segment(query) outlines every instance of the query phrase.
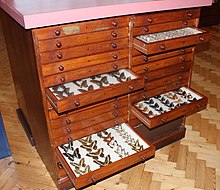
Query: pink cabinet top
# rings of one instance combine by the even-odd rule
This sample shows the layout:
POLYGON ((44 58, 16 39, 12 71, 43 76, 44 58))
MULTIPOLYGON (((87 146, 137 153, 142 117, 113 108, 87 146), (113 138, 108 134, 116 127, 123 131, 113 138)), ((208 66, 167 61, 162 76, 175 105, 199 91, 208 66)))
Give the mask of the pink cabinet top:
POLYGON ((0 0, 0 7, 4 10, 19 23, 26 29, 54 25, 79 21, 86 20, 101 18, 124 15, 147 12, 185 8, 207 6, 212 4, 212 0, 0 0))

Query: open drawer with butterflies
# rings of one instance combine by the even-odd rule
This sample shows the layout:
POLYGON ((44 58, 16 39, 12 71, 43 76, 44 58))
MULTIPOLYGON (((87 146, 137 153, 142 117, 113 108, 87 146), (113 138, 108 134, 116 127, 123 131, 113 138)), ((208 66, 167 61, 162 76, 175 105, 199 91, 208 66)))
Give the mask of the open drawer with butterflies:
POLYGON ((155 96, 139 101, 135 103, 131 106, 131 110, 133 114, 149 128, 154 128, 177 118, 197 112, 207 107, 208 98, 195 91, 189 88, 183 87, 180 88, 172 91, 171 91, 155 96))
POLYGON ((135 130, 125 123, 121 123, 114 126, 87 136, 81 138, 61 145, 56 148, 56 154, 63 167, 67 173, 70 179, 74 185, 77 189, 96 182, 119 171, 129 167, 135 164, 146 160, 154 156, 155 152, 155 147, 148 141, 144 138, 137 134, 136 134, 135 130))
POLYGON ((56 111, 59 113, 84 106, 99 102, 114 97, 129 93, 144 87, 144 81, 142 77, 140 77, 131 71, 126 69, 122 69, 120 70, 111 72, 82 79, 50 87, 46 89, 46 95, 49 101, 56 111))
POLYGON ((147 55, 165 52, 166 51, 177 49, 184 47, 192 46, 198 44, 209 41, 211 37, 210 33, 204 30, 192 27, 187 27, 183 28, 166 31, 153 33, 152 34, 148 34, 136 36, 133 39, 133 47, 143 53, 147 55))

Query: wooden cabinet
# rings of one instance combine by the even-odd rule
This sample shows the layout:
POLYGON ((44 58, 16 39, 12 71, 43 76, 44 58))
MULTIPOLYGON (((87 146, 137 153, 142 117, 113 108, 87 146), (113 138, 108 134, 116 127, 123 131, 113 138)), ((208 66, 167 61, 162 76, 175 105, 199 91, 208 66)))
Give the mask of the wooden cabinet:
MULTIPOLYGON (((207 98, 189 88, 193 62, 194 50, 195 45, 210 40, 210 34, 203 30, 197 29, 200 10, 199 8, 176 10, 116 17, 34 29, 26 32, 5 14, 3 13, 4 23, 10 22, 9 27, 5 23, 6 37, 10 41, 7 31, 10 26, 17 27, 19 31, 10 36, 22 35, 29 40, 28 45, 30 57, 26 58, 16 54, 15 50, 9 44, 9 55, 19 56, 20 63, 24 61, 26 74, 31 71, 31 80, 26 82, 21 69, 17 73, 16 59, 11 58, 12 71, 16 82, 25 83, 31 83, 22 89, 26 94, 25 105, 20 104, 26 118, 26 109, 30 112, 36 107, 36 116, 42 117, 42 122, 35 122, 39 125, 32 126, 32 120, 27 119, 36 139, 37 149, 43 160, 51 160, 46 166, 52 166, 50 172, 57 183, 59 189, 69 188, 73 185, 78 188, 94 183, 117 172, 144 161, 154 156, 156 148, 159 148, 184 137, 185 133, 184 120, 185 116, 205 108, 207 104, 207 98), (36 105, 29 95, 32 83, 34 97, 38 100, 36 105), (44 137, 37 133, 37 129, 44 133, 44 137), (49 143, 44 146, 44 142, 49 143)), ((25 53, 28 46, 24 46, 21 50, 25 53)), ((20 43, 14 43, 14 47, 19 47, 20 43)), ((20 85, 16 85, 18 90, 20 85)))

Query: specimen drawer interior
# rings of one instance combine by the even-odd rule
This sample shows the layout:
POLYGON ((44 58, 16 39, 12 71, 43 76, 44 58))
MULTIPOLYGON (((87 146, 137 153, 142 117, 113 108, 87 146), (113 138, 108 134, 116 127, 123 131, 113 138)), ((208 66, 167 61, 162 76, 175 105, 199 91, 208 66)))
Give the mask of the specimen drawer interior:
POLYGON ((158 126, 174 119, 188 114, 193 113, 205 108, 207 104, 207 98, 191 89, 184 87, 182 87, 177 90, 172 91, 149 98, 140 101, 134 104, 133 105, 131 109, 133 114, 141 121, 147 126, 150 128, 154 128, 158 126))
POLYGON ((84 186, 95 182, 103 178, 116 172, 126 168, 137 163, 145 160, 153 156, 155 152, 155 148, 147 140, 143 140, 139 135, 137 135, 133 129, 125 123, 122 123, 110 128, 68 143, 58 146, 56 150, 57 156, 76 188, 80 188, 84 186))
POLYGON ((148 54, 152 54, 171 50, 180 48, 194 45, 205 42, 209 40, 211 36, 210 33, 204 30, 199 29, 190 27, 186 27, 184 28, 178 29, 161 32, 137 36, 133 38, 133 47, 143 53, 148 54))
POLYGON ((54 108, 58 112, 63 112, 72 109, 91 104, 103 100, 124 94, 143 88, 144 84, 143 79, 131 71, 124 69, 107 73, 86 78, 74 81, 47 88, 46 93, 48 99, 54 108))

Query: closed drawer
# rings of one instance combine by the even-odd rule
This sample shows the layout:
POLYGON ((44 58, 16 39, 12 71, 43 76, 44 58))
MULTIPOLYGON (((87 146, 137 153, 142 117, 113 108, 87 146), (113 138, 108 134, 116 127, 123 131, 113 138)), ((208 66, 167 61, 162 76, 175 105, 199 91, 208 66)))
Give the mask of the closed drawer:
POLYGON ((63 25, 45 28, 38 29, 34 29, 33 32, 36 39, 39 40, 49 39, 62 37, 80 34, 94 32, 98 31, 102 31, 119 28, 123 27, 127 27, 130 19, 130 17, 125 16, 123 17, 118 17, 106 19, 102 19, 91 21, 85 22, 81 22, 70 24, 63 25))
POLYGON ((99 132, 68 143, 57 147, 56 154, 58 158, 67 172, 71 181, 72 181, 76 189, 81 188, 87 185, 92 184, 119 171, 150 158, 155 155, 155 148, 147 140, 136 134, 134 130, 125 123, 123 123, 99 132))
POLYGON ((38 42, 39 50, 41 53, 44 52, 51 51, 68 48, 78 46, 99 42, 117 39, 124 38, 128 37, 128 28, 126 27, 122 28, 116 29, 96 32, 90 33, 85 34, 75 35, 64 37, 52 39, 42 40, 38 42))
POLYGON ((147 25, 157 24, 161 23, 165 23, 175 21, 183 21, 189 19, 195 18, 199 18, 200 16, 200 9, 198 8, 194 8, 196 9, 190 9, 180 10, 170 11, 160 12, 156 13, 142 14, 135 16, 135 21, 134 25, 135 27, 147 25))
POLYGON ((116 50, 128 48, 128 38, 122 38, 124 39, 120 39, 102 42, 80 46, 73 47, 65 49, 61 49, 56 51, 41 53, 40 56, 41 63, 44 64, 71 59, 79 57, 82 57, 95 54, 101 53, 109 51, 114 51, 116 50))
POLYGON ((188 20, 183 20, 171 22, 168 23, 170 24, 164 23, 152 25, 143 26, 134 28, 133 31, 133 36, 135 36, 139 35, 152 33, 164 31, 175 29, 182 28, 188 26, 193 27, 197 27, 197 23, 198 23, 197 19, 192 19, 188 20))
POLYGON ((89 77, 94 75, 98 75, 106 72, 110 72, 115 71, 119 69, 127 68, 128 66, 128 59, 124 59, 118 61, 110 62, 97 65, 93 65, 85 68, 77 69, 59 73, 48 76, 45 76, 43 80, 44 80, 44 86, 47 87, 52 86, 71 81, 89 77))
POLYGON ((203 30, 197 29, 195 28, 188 27, 180 29, 167 31, 144 35, 138 36, 133 39, 133 47, 138 50, 145 54, 152 54, 164 52, 171 50, 189 46, 191 46, 205 42, 209 40, 211 36, 209 32, 203 30))
POLYGON ((51 63, 49 64, 44 64, 40 67, 42 67, 42 72, 43 76, 53 75, 54 74, 59 73, 63 73, 67 71, 81 69, 85 69, 83 68, 94 66, 105 63, 110 62, 117 61, 114 63, 112 63, 112 65, 120 63, 118 60, 124 59, 128 58, 128 49, 119 49, 121 50, 116 50, 114 51, 97 54, 92 55, 63 61, 51 63))
MULTIPOLYGON (((52 130, 53 139, 54 138, 56 138, 72 134, 74 135, 74 132, 81 130, 86 130, 86 128, 105 122, 105 121, 114 120, 119 117, 122 117, 128 114, 128 108, 127 106, 119 109, 104 113, 99 115, 95 115, 95 116, 91 118, 87 118, 86 120, 77 121, 72 124, 73 125, 69 125, 62 127, 61 125, 59 128, 53 129, 52 130)), ((51 127, 53 128, 53 126, 51 127)))
POLYGON ((59 113, 91 104, 101 101, 106 100, 110 98, 129 93, 139 89, 143 88, 144 83, 142 78, 138 76, 134 73, 130 71, 125 69, 120 69, 122 70, 112 72, 75 81, 55 86, 46 89, 46 95, 49 101, 56 111, 59 113))
POLYGON ((157 61, 151 62, 146 61, 147 63, 140 65, 132 67, 132 70, 137 73, 140 74, 148 73, 149 72, 162 69, 168 67, 178 64, 180 65, 185 63, 187 62, 191 62, 193 58, 193 56, 190 52, 189 54, 176 56, 175 57, 171 57, 166 59, 164 59, 157 61))
MULTIPOLYGON (((178 56, 183 56, 189 53, 193 56, 192 52, 194 52, 194 48, 190 47, 191 48, 183 48, 181 49, 168 52, 155 55, 145 55, 140 52, 136 50, 133 50, 132 58, 132 62, 131 65, 134 66, 148 63, 158 61, 169 58, 173 57, 178 56)), ((181 58, 183 57, 179 57, 181 58)))
POLYGON ((149 128, 153 128, 163 124, 179 117, 193 113, 194 113, 201 110, 205 108, 207 104, 207 98, 197 92, 196 92, 191 89, 185 87, 181 87, 175 91, 170 91, 166 93, 155 96, 138 102, 134 104, 131 108, 133 114, 149 128))

